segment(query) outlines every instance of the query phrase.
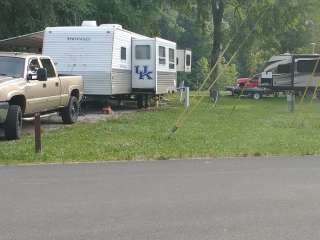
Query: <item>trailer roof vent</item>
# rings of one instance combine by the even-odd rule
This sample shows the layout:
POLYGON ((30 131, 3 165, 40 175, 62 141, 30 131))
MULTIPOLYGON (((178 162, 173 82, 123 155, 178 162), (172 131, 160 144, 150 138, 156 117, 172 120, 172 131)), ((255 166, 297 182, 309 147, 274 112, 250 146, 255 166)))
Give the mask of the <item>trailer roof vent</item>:
POLYGON ((118 29, 122 29, 122 25, 118 24, 104 24, 100 25, 100 27, 109 28, 118 29))
POLYGON ((97 22, 95 21, 83 21, 82 23, 82 27, 97 27, 97 22))

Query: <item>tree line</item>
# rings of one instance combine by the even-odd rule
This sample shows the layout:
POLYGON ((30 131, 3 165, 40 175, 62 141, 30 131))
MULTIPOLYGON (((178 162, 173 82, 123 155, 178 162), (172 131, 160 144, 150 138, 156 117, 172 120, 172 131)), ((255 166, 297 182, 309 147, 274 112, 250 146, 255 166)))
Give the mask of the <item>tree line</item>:
POLYGON ((215 77, 219 71, 225 71, 219 84, 222 86, 233 83, 236 77, 243 77, 252 75, 260 71, 264 62, 273 55, 287 52, 294 53, 310 53, 314 50, 312 43, 317 43, 320 32, 319 24, 320 14, 317 10, 320 6, 320 1, 316 0, 176 0, 0 0, 0 39, 42 30, 48 26, 63 26, 80 25, 83 20, 95 20, 99 23, 117 23, 132 31, 151 36, 158 36, 178 42, 179 48, 191 48, 193 52, 193 70, 192 74, 181 76, 192 88, 197 88, 208 73, 211 67, 218 62, 219 68, 214 74, 215 77), (225 65, 240 46, 239 52, 230 65, 225 65), (221 56, 222 51, 230 43, 228 50, 221 56))

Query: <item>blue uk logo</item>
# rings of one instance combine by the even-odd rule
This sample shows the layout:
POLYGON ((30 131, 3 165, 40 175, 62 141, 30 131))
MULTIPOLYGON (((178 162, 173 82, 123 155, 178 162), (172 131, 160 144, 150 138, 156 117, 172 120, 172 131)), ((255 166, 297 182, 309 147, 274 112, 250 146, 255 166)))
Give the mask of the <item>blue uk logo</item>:
POLYGON ((136 74, 140 75, 139 76, 140 81, 141 80, 146 80, 144 79, 151 80, 152 80, 152 76, 150 75, 154 72, 148 70, 148 66, 143 66, 143 70, 140 70, 140 66, 135 66, 136 74))

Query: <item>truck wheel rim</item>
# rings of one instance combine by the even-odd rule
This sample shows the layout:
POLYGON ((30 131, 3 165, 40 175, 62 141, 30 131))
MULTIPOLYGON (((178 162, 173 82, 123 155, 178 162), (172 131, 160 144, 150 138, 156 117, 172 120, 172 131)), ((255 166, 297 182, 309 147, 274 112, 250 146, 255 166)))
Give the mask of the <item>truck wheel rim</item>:
POLYGON ((75 101, 72 105, 71 111, 71 115, 74 120, 77 116, 77 104, 75 101))
POLYGON ((260 95, 258 94, 254 94, 254 99, 260 99, 260 95))

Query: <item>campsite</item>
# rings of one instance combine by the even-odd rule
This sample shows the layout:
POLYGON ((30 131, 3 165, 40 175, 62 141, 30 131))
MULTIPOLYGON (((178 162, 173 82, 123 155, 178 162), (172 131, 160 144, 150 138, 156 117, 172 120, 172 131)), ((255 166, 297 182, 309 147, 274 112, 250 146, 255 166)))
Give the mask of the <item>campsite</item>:
POLYGON ((40 0, 0 0, 0 240, 179 240, 217 239, 230 240, 319 240, 320 164, 320 0, 40 0))
MULTIPOLYGON (((279 30, 278 34, 285 40, 279 46, 270 48, 274 42, 263 33, 269 26, 264 26, 267 10, 286 11, 285 6, 266 3, 243 5, 241 11, 251 13, 242 19, 240 12, 230 17, 233 7, 227 4, 225 9, 212 9, 213 16, 224 10, 230 25, 225 25, 221 17, 212 19, 212 32, 207 32, 201 29, 194 35, 189 24, 196 26, 201 21, 210 23, 204 10, 191 4, 187 9, 175 9, 184 32, 175 28, 165 31, 160 27, 158 33, 154 33, 152 27, 142 30, 128 20, 104 22, 100 19, 92 20, 94 13, 67 21, 58 21, 54 24, 43 24, 25 29, 14 35, 5 27, 0 44, 1 51, 21 51, 39 54, 39 62, 44 57, 51 58, 58 78, 73 78, 80 76, 83 82, 78 95, 78 103, 68 108, 66 101, 67 95, 72 95, 71 90, 61 89, 70 93, 55 96, 50 77, 43 83, 39 80, 39 84, 48 90, 37 95, 30 93, 39 76, 36 69, 46 68, 42 64, 35 68, 27 63, 24 76, 27 80, 23 91, 6 87, 16 76, 3 68, 1 117, 2 137, 0 155, 2 164, 40 162, 152 159, 165 159, 231 156, 308 155, 318 153, 316 141, 309 145, 310 131, 317 131, 318 73, 320 56, 316 54, 318 47, 316 40, 317 34, 310 25, 301 18, 293 19, 301 27, 288 27, 287 33, 279 30), (70 126, 63 126, 58 118, 49 116, 62 115, 68 109, 73 111, 73 124, 80 117, 80 123, 70 126), (312 38, 298 38, 289 44, 290 33, 308 32, 312 38), (17 124, 7 124, 5 115, 12 106, 22 110, 10 113, 10 119, 16 119, 17 124), (188 23, 186 16, 195 14, 192 9, 205 17, 188 23), (33 117, 41 113, 43 126, 32 125, 33 117), (113 108, 131 112, 123 115, 113 108), (81 151, 83 146, 90 146, 91 151, 81 151), (235 97, 226 96, 225 89, 229 90, 235 97), (87 112, 88 106, 93 106, 95 112, 87 112), (261 37, 265 37, 266 47, 260 41, 261 37), (262 14, 250 16, 255 10, 262 14), (11 143, 4 139, 17 139, 11 143), (250 101, 250 97, 262 102, 250 101), (213 45, 211 51, 209 44, 211 40, 213 45), (306 113, 308 118, 300 119, 306 113), (282 124, 287 127, 278 129, 282 124), (221 39, 222 34, 228 39, 221 39)), ((285 27, 287 23, 284 19, 274 19, 281 26, 285 27)), ((5 66, 11 66, 7 62, 8 53, 3 53, 5 66)), ((300 5, 292 4, 292 11, 298 11, 300 5)), ((167 21, 175 21, 165 16, 160 16, 167 21)), ((17 52, 13 57, 20 57, 17 52)))

